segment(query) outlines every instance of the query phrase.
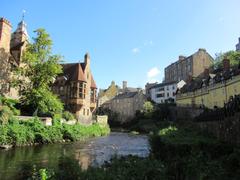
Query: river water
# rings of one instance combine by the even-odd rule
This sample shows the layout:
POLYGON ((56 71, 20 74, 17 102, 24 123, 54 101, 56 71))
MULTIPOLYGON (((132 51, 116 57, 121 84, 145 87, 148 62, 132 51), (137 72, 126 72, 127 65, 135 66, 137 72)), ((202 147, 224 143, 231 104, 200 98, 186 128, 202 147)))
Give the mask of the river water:
POLYGON ((79 142, 59 144, 54 144, 38 146, 30 147, 22 147, 16 148, 9 150, 0 150, 0 180, 5 179, 17 179, 18 176, 31 168, 35 166, 39 168, 50 168, 54 169, 58 164, 60 158, 65 157, 76 160, 83 169, 87 169, 87 167, 92 166, 98 166, 104 163, 104 161, 109 161, 112 156, 117 156, 136 155, 142 157, 148 156, 149 152, 149 145, 147 136, 143 135, 135 135, 126 133, 122 133, 112 132, 108 136, 89 139, 88 141, 84 142, 79 142))

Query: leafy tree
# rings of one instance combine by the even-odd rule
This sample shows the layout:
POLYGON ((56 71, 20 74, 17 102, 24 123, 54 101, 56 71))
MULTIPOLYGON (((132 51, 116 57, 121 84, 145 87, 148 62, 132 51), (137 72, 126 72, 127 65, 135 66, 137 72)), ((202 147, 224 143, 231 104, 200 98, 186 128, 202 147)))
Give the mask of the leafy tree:
POLYGON ((143 106, 143 110, 142 110, 145 116, 145 117, 150 118, 152 117, 152 114, 154 110, 154 106, 153 105, 150 101, 146 101, 143 106))
POLYGON ((223 53, 221 52, 216 54, 216 57, 214 61, 214 66, 215 68, 219 68, 223 67, 223 66, 222 62, 224 58, 225 58, 229 59, 231 67, 232 66, 239 65, 240 61, 240 52, 238 51, 230 51, 223 53))
POLYGON ((19 78, 15 81, 17 86, 21 86, 20 91, 21 96, 20 101, 23 106, 27 107, 27 111, 31 113, 35 112, 37 116, 38 115, 51 115, 55 113, 63 111, 63 106, 59 99, 51 91, 50 85, 54 82, 57 75, 62 72, 62 68, 60 64, 61 58, 59 55, 52 55, 51 50, 52 45, 52 41, 48 33, 43 29, 37 29, 35 32, 37 37, 33 38, 33 43, 28 43, 26 50, 23 55, 21 65, 15 70, 16 74, 19 78))

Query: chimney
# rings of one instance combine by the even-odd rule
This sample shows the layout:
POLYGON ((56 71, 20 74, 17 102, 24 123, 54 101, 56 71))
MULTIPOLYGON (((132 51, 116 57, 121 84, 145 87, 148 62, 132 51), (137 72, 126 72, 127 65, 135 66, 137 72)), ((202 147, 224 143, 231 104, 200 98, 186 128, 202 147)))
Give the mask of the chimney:
POLYGON ((198 51, 201 52, 206 52, 206 49, 202 48, 199 48, 198 51))
POLYGON ((6 53, 10 52, 10 47, 11 35, 11 31, 12 27, 10 22, 4 18, 0 18, 0 49, 3 48, 5 52, 8 52, 6 53))
POLYGON ((86 65, 88 65, 86 64, 90 65, 90 57, 89 53, 86 53, 84 57, 85 66, 86 65))
POLYGON ((227 60, 226 56, 223 60, 223 69, 224 71, 228 71, 230 68, 230 62, 228 58, 227 60))
POLYGON ((187 83, 191 83, 193 79, 193 77, 190 73, 188 76, 187 83))
POLYGON ((182 55, 179 55, 179 61, 182 60, 184 60, 186 57, 182 55))
POLYGON ((204 77, 208 77, 209 75, 209 69, 207 68, 205 68, 204 73, 204 77))
POLYGON ((123 81, 122 84, 122 89, 126 89, 127 87, 127 81, 123 81))

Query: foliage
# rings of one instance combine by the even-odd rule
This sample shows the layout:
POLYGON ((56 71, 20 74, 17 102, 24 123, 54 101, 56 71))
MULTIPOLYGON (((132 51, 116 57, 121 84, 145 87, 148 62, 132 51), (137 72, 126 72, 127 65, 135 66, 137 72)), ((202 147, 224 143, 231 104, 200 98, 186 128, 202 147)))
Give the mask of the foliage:
POLYGON ((62 115, 63 118, 68 121, 70 120, 74 120, 75 118, 75 117, 72 113, 68 111, 64 111, 62 115))
POLYGON ((0 124, 7 124, 9 119, 13 117, 13 113, 9 107, 7 106, 1 106, 0 109, 0 124))
POLYGON ((8 124, 0 125, 0 145, 9 144, 16 146, 20 146, 37 143, 43 144, 50 143, 60 142, 64 140, 68 140, 73 141, 82 140, 86 138, 105 135, 109 133, 110 131, 109 127, 102 127, 98 124, 94 124, 90 126, 84 126, 79 124, 73 125, 68 125, 66 124, 62 125, 57 123, 52 126, 44 126, 42 122, 36 117, 36 118, 30 120, 24 121, 20 121, 14 118, 10 119, 8 124))
POLYGON ((236 146, 231 145, 224 143, 219 142, 213 138, 203 135, 194 129, 186 129, 180 128, 170 127, 165 129, 160 130, 157 134, 151 136, 150 141, 152 152, 155 158, 160 160, 163 164, 165 168, 166 176, 170 179, 238 179, 240 176, 239 170, 240 166, 240 160, 236 154, 240 151, 235 151, 236 146), (229 165, 234 163, 234 168, 229 165))
POLYGON ((142 111, 145 117, 150 118, 152 117, 152 114, 154 110, 154 106, 153 105, 150 101, 146 101, 143 106, 143 107, 142 111))
POLYGON ((19 77, 15 81, 15 86, 21 86, 21 97, 20 101, 23 106, 27 107, 27 111, 30 110, 30 113, 36 112, 36 114, 42 115, 49 114, 53 115, 55 113, 63 111, 63 106, 59 99, 52 93, 50 87, 53 82, 58 74, 62 73, 62 68, 59 62, 61 61, 61 57, 57 55, 52 55, 51 50, 52 42, 49 36, 44 29, 38 29, 34 32, 38 35, 33 39, 33 44, 29 43, 25 52, 22 59, 22 63, 25 66, 19 66, 15 71, 16 77, 19 77))
POLYGON ((18 100, 4 97, 5 96, 0 96, 0 105, 2 104, 3 106, 7 106, 13 113, 15 115, 20 115, 20 111, 16 108, 16 106, 19 102, 18 100))
POLYGON ((214 61, 214 67, 217 68, 222 68, 223 66, 222 62, 224 58, 226 58, 230 60, 230 65, 232 66, 239 65, 240 61, 240 52, 238 51, 230 51, 223 53, 221 52, 216 54, 216 57, 214 61))

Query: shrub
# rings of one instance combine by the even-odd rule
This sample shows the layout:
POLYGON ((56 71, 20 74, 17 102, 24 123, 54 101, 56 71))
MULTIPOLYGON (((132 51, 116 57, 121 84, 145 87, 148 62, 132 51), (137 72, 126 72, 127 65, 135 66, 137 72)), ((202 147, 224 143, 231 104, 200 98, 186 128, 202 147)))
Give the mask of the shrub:
POLYGON ((64 111, 62 115, 63 118, 68 121, 70 120, 74 120, 75 118, 75 117, 72 113, 68 111, 64 111))
POLYGON ((13 117, 13 113, 9 107, 7 106, 2 106, 0 110, 0 124, 7 124, 9 120, 9 119, 13 117))

